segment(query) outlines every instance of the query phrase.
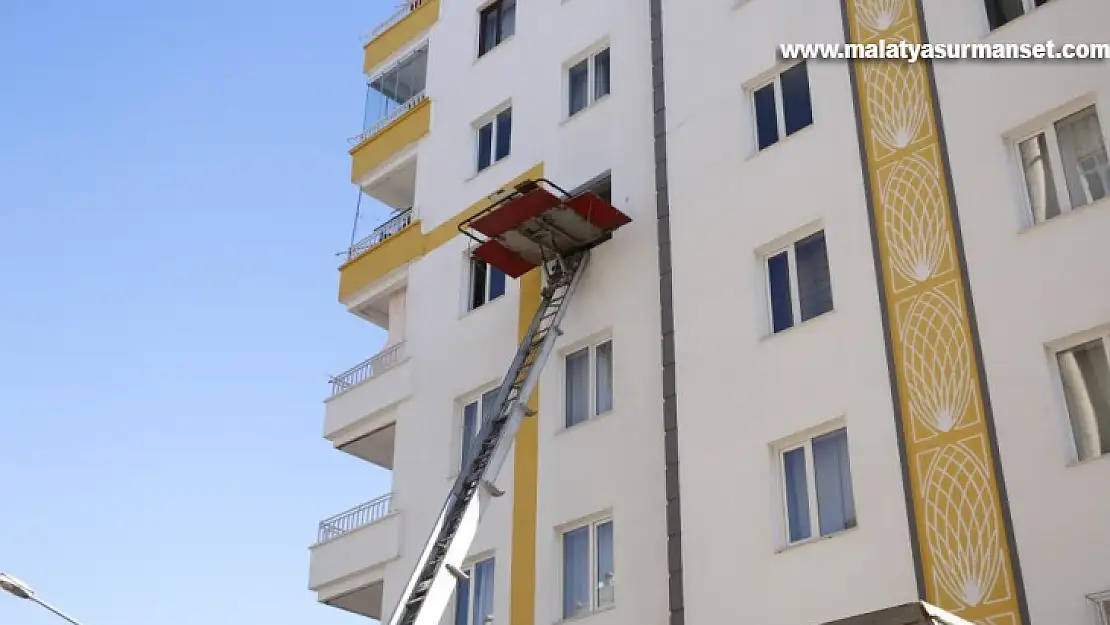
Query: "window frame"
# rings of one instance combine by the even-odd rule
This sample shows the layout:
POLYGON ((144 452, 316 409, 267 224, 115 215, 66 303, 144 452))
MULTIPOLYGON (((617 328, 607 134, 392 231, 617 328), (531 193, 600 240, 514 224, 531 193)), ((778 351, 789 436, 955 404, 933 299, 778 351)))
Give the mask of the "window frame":
POLYGON ((518 7, 518 0, 492 0, 481 5, 477 11, 477 39, 476 43, 477 53, 476 59, 483 58, 514 37, 516 32, 516 11, 518 7), (484 17, 491 12, 497 12, 497 30, 496 41, 483 51, 484 17), (506 37, 503 32, 503 19, 504 6, 507 1, 511 1, 513 5, 513 33, 506 37))
POLYGON ((511 157, 512 151, 513 106, 511 102, 507 102, 500 105, 476 120, 472 125, 472 129, 474 140, 472 153, 473 157, 473 176, 477 176, 484 172, 489 170, 499 163, 511 157), (504 156, 497 158, 498 130, 498 120, 504 112, 509 112, 509 143, 508 150, 504 156), (491 126, 490 137, 490 161, 485 167, 481 167, 480 156, 482 145, 481 130, 487 126, 491 126))
MULTIPOLYGON (((1089 343, 1100 342, 1106 355, 1110 367, 1110 328, 1103 327, 1094 330, 1088 331, 1052 346, 1048 349, 1051 369, 1054 376, 1054 386, 1057 396, 1057 401, 1066 438, 1067 451, 1071 465, 1080 465, 1110 457, 1110 453, 1103 453, 1087 458, 1080 458, 1079 445, 1076 439, 1075 427, 1067 401, 1067 393, 1063 373, 1060 368, 1059 355, 1084 346, 1089 343)), ((1110 601, 1110 590, 1105 598, 1110 601)))
POLYGON ((1035 0, 1021 0, 1022 7, 1022 11, 1021 15, 1002 23, 997 26, 991 26, 990 12, 987 8, 987 0, 984 0, 981 5, 983 9, 983 13, 987 27, 987 34, 992 33, 1023 17, 1027 16, 1033 11, 1050 2, 1052 0, 1047 0, 1040 5, 1037 5, 1035 0))
POLYGON ((1063 159, 1056 127, 1058 123, 1071 116, 1092 109, 1099 126, 1104 148, 1110 154, 1110 144, 1107 140, 1107 134, 1097 102, 1090 98, 1084 98, 1040 117, 1021 132, 1013 134, 1009 143, 1011 158, 1015 166, 1023 204, 1022 219, 1027 228, 1050 222, 1078 210, 1107 199, 1110 195, 1078 206, 1073 206, 1065 172, 1063 159), (1053 190, 1060 212, 1057 216, 1038 221, 1028 187, 1027 174, 1025 169, 1020 147, 1024 142, 1035 138, 1043 133, 1045 137, 1050 163, 1049 171, 1052 177, 1053 190))
POLYGON ((590 519, 569 524, 559 529, 559 570, 558 581, 560 588, 558 593, 560 622, 586 617, 597 612, 613 609, 617 605, 615 588, 616 570, 616 536, 614 519, 612 513, 606 513, 590 519), (589 590, 589 608, 579 614, 565 615, 567 566, 566 559, 566 538, 569 533, 583 528, 588 528, 587 534, 588 558, 586 574, 589 590), (598 582, 599 543, 597 539, 598 527, 608 523, 612 528, 612 550, 614 590, 612 602, 603 606, 599 605, 600 597, 598 582))
POLYGON ((457 476, 462 469, 462 465, 465 460, 465 453, 467 445, 466 428, 467 408, 472 405, 476 405, 474 439, 476 441, 483 422, 486 408, 485 403, 486 395, 496 400, 496 393, 500 388, 499 384, 468 395, 460 404, 458 427, 458 442, 456 446, 456 460, 452 477, 457 476))
POLYGON ((823 223, 817 223, 795 231, 772 245, 765 248, 761 254, 761 261, 764 286, 764 314, 767 336, 776 336, 822 317, 836 310, 836 304, 832 274, 832 264, 829 252, 827 230, 823 223), (828 272, 830 297, 832 301, 831 309, 807 319, 802 319, 799 275, 797 270, 796 253, 797 244, 817 234, 822 234, 825 240, 826 265, 828 272), (770 272, 770 260, 784 252, 787 253, 791 302, 792 325, 777 332, 774 327, 774 315, 772 287, 772 280, 770 272))
POLYGON ((596 104, 606 99, 612 95, 612 55, 610 42, 606 39, 574 57, 563 66, 563 115, 565 120, 570 120, 582 114, 596 104), (570 71, 585 61, 587 67, 586 78, 586 104, 577 111, 571 112, 571 100, 570 71), (609 52, 609 76, 607 92, 599 97, 596 92, 597 58, 605 52, 609 52))
POLYGON ((848 446, 849 472, 853 493, 853 523, 844 528, 822 535, 820 528, 820 519, 821 515, 816 486, 816 468, 813 459, 813 441, 818 438, 844 430, 846 437, 846 446, 849 439, 846 422, 842 419, 838 419, 833 422, 811 429, 779 442, 773 446, 776 469, 776 485, 779 513, 780 551, 789 548, 834 537, 859 527, 858 508, 855 502, 854 470, 851 463, 850 445, 848 446), (785 455, 799 449, 804 449, 805 469, 809 524, 809 536, 796 540, 791 540, 790 531, 789 488, 787 483, 785 455))
POLYGON ((458 623, 458 609, 459 595, 458 590, 462 582, 456 579, 455 591, 453 595, 453 615, 451 619, 453 625, 482 625, 472 623, 474 616, 474 602, 477 584, 474 583, 474 573, 481 564, 492 563, 492 569, 490 582, 494 589, 494 609, 496 605, 496 588, 497 564, 495 555, 478 557, 464 566, 461 570, 467 577, 467 604, 466 623, 458 623))
POLYGON ((484 260, 474 257, 467 253, 466 258, 464 302, 464 315, 481 309, 505 296, 508 290, 508 275, 484 260), (484 284, 481 304, 474 305, 475 284, 478 272, 477 268, 480 263, 485 266, 484 284), (495 297, 490 298, 490 290, 493 283, 491 279, 495 270, 504 276, 504 285, 500 294, 495 297))
POLYGON ((806 59, 797 60, 775 67, 771 75, 753 82, 748 89, 748 105, 750 109, 751 119, 753 154, 759 154, 782 143, 787 139, 813 126, 816 122, 813 104, 813 94, 811 76, 806 59), (807 97, 810 103, 810 123, 788 135, 786 131, 786 122, 785 103, 782 93, 781 77, 784 73, 798 66, 806 63, 806 75, 807 97), (756 101, 756 93, 768 85, 773 85, 773 92, 775 100, 776 125, 777 137, 774 142, 764 147, 760 147, 758 120, 758 109, 756 101))
POLYGON ((562 429, 568 429, 585 424, 611 413, 615 410, 615 385, 614 373, 616 369, 614 364, 615 354, 614 342, 611 335, 605 335, 598 338, 589 340, 567 350, 562 354, 563 376, 563 412, 562 429), (568 423, 570 415, 570 406, 567 400, 567 393, 570 381, 567 371, 567 363, 570 357, 578 354, 587 350, 589 416, 583 420, 572 424, 568 423), (598 411, 597 380, 597 356, 598 348, 605 345, 609 345, 609 364, 610 388, 609 407, 603 411, 598 411))

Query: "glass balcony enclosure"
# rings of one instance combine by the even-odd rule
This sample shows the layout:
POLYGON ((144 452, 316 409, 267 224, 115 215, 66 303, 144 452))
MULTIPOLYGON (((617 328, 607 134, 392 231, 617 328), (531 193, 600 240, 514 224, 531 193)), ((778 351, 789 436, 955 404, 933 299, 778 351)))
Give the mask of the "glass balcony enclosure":
POLYGON ((378 74, 368 82, 368 86, 364 111, 363 132, 352 138, 352 143, 361 143, 385 127, 404 113, 423 101, 427 75, 428 44, 426 43, 378 74))

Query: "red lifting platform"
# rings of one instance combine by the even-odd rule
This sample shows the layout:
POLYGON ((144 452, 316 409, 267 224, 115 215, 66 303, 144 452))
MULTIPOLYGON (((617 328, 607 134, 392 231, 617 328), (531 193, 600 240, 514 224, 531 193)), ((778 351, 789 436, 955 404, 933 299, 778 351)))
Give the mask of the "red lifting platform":
POLYGON ((471 254, 516 279, 548 261, 591 248, 609 239, 614 230, 631 222, 630 218, 595 193, 585 192, 573 196, 543 178, 521 182, 504 197, 495 202, 491 206, 459 224, 459 230, 479 244, 471 254))

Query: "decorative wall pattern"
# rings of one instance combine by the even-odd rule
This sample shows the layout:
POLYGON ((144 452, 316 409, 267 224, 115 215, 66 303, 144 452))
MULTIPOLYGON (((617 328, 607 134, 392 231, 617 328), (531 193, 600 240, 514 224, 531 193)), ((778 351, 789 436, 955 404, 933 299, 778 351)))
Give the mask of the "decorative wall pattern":
MULTIPOLYGON (((1020 625, 1022 621, 1016 570, 990 436, 969 309, 947 180, 930 76, 923 61, 868 60, 852 61, 867 175, 871 186, 871 207, 893 368, 896 380, 903 439, 919 549, 915 555, 927 601, 971 621, 987 625, 1020 625)), ((905 40, 910 43, 924 43, 920 9, 914 0, 843 0, 848 41, 858 43, 905 40)))

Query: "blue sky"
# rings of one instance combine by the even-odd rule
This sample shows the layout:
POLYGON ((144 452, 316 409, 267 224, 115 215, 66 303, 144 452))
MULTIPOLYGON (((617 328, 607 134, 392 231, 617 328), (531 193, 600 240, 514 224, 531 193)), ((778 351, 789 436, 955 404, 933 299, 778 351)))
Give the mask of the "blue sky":
MULTIPOLYGON (((364 93, 359 37, 393 10, 393 1, 341 0, 298 2, 273 0, 101 1, 16 0, 0 4, 0 566, 34 585, 42 596, 89 625, 356 625, 369 620, 318 604, 307 586, 308 550, 319 520, 388 491, 388 476, 368 463, 334 450, 320 437, 327 377, 374 354, 384 338, 375 327, 350 315, 337 303, 337 252, 347 245, 357 192, 350 182, 345 138, 360 131, 364 93)), ((0 624, 57 625, 62 622, 35 605, 0 595, 0 624)))

